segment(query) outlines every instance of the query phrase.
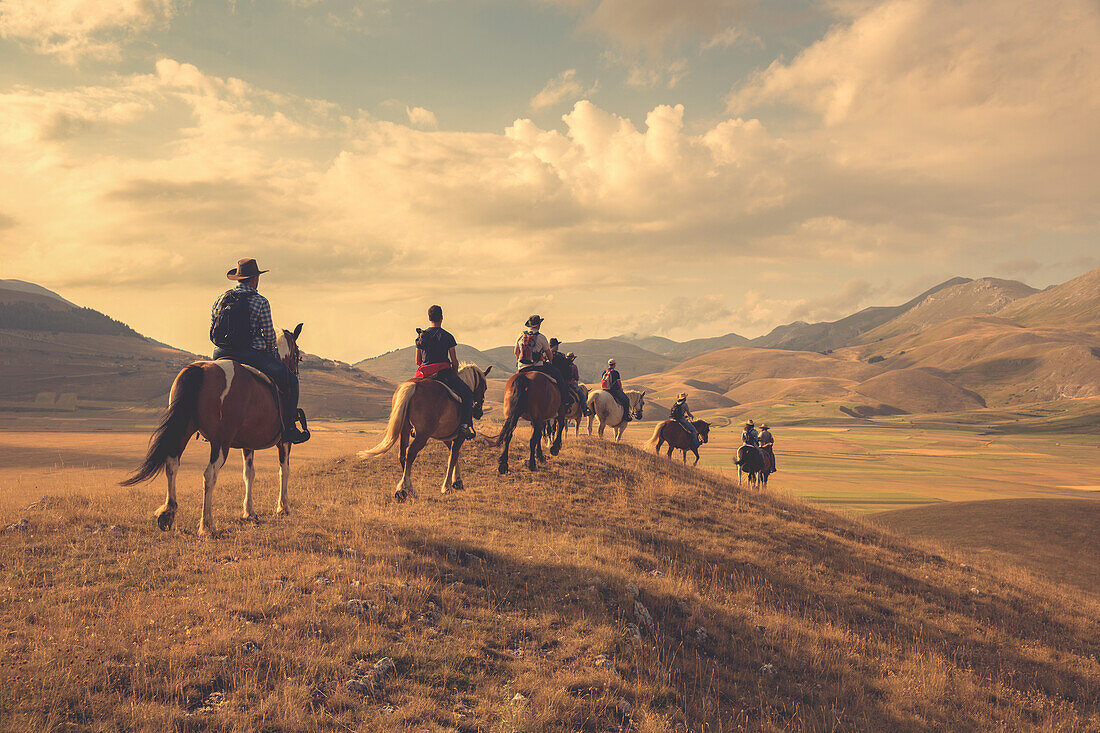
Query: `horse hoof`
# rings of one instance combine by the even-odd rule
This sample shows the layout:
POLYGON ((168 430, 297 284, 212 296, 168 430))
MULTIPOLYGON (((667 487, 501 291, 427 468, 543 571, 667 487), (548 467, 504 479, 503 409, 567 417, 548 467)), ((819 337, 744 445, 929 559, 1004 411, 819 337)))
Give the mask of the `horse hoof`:
POLYGON ((550 448, 550 452, 552 456, 556 456, 559 454, 560 450, 560 446, 553 446, 550 448))
POLYGON ((278 507, 273 513, 275 517, 285 517, 289 516, 289 512, 288 508, 284 507, 278 507))
POLYGON ((171 530, 174 524, 174 512, 168 511, 162 511, 157 514, 156 521, 158 526, 161 531, 167 531, 171 530))
POLYGON ((400 489, 394 493, 394 498, 399 502, 404 502, 408 499, 408 494, 406 490, 400 489))
POLYGON ((452 486, 452 490, 456 491, 460 491, 464 489, 464 485, 463 485, 462 481, 455 481, 452 486))
POLYGON ((244 522, 258 523, 259 519, 257 515, 253 512, 243 512, 241 516, 241 521, 244 522))
POLYGON ((508 463, 499 463, 498 466, 498 473, 502 475, 507 473, 508 469, 508 463))
POLYGON ((528 463, 529 470, 533 472, 537 471, 537 465, 536 461, 533 459, 528 463))

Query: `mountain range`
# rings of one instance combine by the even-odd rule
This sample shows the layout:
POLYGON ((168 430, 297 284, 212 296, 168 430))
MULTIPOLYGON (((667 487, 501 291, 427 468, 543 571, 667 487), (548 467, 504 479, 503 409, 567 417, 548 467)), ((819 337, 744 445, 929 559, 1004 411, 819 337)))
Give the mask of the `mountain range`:
MULTIPOLYGON (((731 415, 769 413, 779 418, 844 416, 865 418, 883 415, 941 413, 1065 400, 1100 399, 1100 273, 1100 269, 1041 291, 1016 281, 990 278, 948 280, 899 305, 871 307, 832 322, 792 322, 752 340, 734 333, 682 342, 659 336, 628 335, 563 343, 562 351, 577 351, 582 381, 595 383, 611 356, 629 384, 649 389, 651 400, 661 407, 680 389, 691 392, 693 408, 731 415)), ((74 401, 91 408, 98 402, 161 403, 176 369, 198 356, 153 341, 99 312, 80 307, 33 283, 3 279, 0 284, 0 367, 13 376, 0 382, 0 404, 25 408, 74 401)), ((303 402, 316 415, 374 418, 385 413, 394 382, 409 378, 416 367, 413 346, 349 364, 310 355, 303 365, 303 402)), ((511 344, 482 350, 460 344, 458 358, 494 368, 501 378, 515 371, 511 344)))

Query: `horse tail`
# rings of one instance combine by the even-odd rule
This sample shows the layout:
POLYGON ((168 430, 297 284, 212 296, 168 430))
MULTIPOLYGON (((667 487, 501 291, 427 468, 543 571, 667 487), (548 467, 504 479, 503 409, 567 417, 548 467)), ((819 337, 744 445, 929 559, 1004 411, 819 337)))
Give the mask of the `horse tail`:
POLYGON ((408 381, 401 384, 395 393, 392 402, 391 413, 385 434, 380 442, 372 448, 357 453, 358 458, 364 458, 382 454, 392 448, 405 428, 409 410, 417 383, 413 381, 408 381))
POLYGON ((168 409, 150 439, 150 444, 145 459, 137 470, 128 478, 120 482, 120 486, 132 486, 151 479, 158 475, 164 468, 169 458, 176 458, 182 453, 181 446, 188 435, 188 429, 197 413, 198 399, 203 380, 202 366, 190 365, 183 369, 177 377, 173 386, 172 397, 168 409))
POLYGON ((645 450, 656 450, 660 440, 660 436, 664 423, 662 422, 655 427, 652 437, 647 442, 644 447, 645 450))
POLYGON ((505 441, 509 440, 524 411, 529 383, 529 379, 517 376, 510 383, 511 389, 506 392, 504 407, 505 421, 501 431, 494 444, 496 446, 502 445, 505 441))

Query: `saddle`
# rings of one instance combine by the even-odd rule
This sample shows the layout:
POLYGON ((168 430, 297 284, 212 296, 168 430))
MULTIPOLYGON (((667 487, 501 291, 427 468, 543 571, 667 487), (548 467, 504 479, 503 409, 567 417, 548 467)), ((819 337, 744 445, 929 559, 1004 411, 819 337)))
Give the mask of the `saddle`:
POLYGON ((449 386, 441 380, 430 377, 417 378, 417 381, 430 381, 435 383, 444 389, 448 397, 460 405, 462 401, 458 394, 449 386))
POLYGON ((558 384, 558 380, 546 373, 535 368, 540 365, 531 365, 523 367, 519 371, 519 373, 523 373, 534 372, 540 374, 553 384, 558 384))
POLYGON ((231 359, 219 359, 217 360, 212 360, 215 364, 219 361, 230 361, 234 366, 234 368, 241 368, 249 372, 262 383, 266 385, 271 393, 276 405, 280 425, 284 425, 283 404, 277 385, 271 378, 258 369, 250 365, 231 359))

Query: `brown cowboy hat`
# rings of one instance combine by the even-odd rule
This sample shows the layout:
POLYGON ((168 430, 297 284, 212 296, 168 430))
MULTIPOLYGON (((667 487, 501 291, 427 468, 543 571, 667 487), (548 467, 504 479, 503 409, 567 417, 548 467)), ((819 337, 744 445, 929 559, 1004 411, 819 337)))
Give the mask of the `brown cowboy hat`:
POLYGON ((748 421, 744 426, 746 429, 751 427, 755 427, 752 421, 748 421))
POLYGON ((680 400, 686 400, 688 396, 686 392, 681 392, 680 394, 679 392, 677 399, 680 400))
POLYGON ((762 430, 770 430, 769 425, 765 424, 762 424, 761 427, 762 430))
POLYGON ((531 328, 540 326, 544 319, 540 316, 536 314, 529 317, 525 323, 525 326, 531 328))
POLYGON ((228 271, 227 276, 228 279, 237 281, 246 280, 264 273, 268 272, 268 270, 260 270, 254 258, 246 258, 238 260, 238 266, 228 271))

